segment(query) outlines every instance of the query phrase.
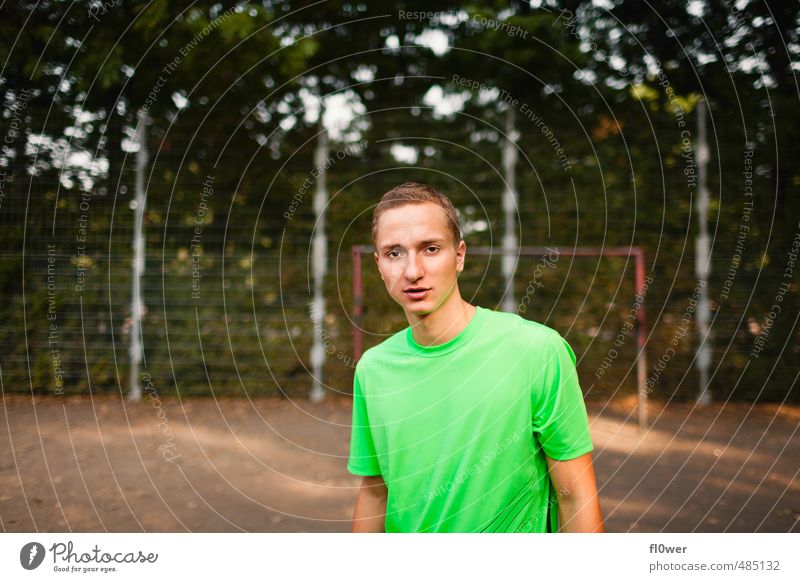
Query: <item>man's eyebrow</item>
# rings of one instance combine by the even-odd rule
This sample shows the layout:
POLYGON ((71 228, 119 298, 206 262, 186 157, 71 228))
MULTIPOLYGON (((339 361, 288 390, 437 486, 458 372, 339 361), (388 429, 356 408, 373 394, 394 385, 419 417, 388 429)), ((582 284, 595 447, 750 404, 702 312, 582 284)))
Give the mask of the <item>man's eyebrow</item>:
MULTIPOLYGON (((432 238, 434 239, 428 239, 420 242, 417 246, 423 247, 435 243, 440 243, 445 239, 439 238, 432 238)), ((383 251, 385 251, 396 248, 403 248, 400 243, 390 243, 382 246, 381 249, 383 251)))

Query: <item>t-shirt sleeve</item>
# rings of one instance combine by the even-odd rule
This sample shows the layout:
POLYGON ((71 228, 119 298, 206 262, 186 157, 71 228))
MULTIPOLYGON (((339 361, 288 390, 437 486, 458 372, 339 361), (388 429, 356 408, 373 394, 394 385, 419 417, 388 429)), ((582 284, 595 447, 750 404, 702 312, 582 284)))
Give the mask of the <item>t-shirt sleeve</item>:
POLYGON ((351 433, 350 454, 347 466, 348 471, 356 475, 367 476, 376 476, 381 474, 368 415, 367 404, 363 390, 359 371, 357 366, 354 377, 352 427, 351 433))
POLYGON ((555 460, 568 460, 576 458, 593 450, 586 410, 576 368, 576 357, 570 345, 557 331, 544 341, 542 364, 542 369, 534 371, 532 395, 532 419, 533 429, 546 455, 555 460))

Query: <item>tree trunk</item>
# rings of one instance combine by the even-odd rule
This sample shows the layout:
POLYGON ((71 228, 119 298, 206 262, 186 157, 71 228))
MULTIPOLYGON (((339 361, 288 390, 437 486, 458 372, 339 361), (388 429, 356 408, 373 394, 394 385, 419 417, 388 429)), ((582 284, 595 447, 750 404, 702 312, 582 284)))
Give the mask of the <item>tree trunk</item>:
POLYGON ((122 151, 121 145, 123 134, 123 118, 117 114, 113 104, 107 106, 108 113, 105 130, 106 138, 105 150, 109 165, 107 181, 108 194, 116 196, 118 190, 120 186, 122 151))

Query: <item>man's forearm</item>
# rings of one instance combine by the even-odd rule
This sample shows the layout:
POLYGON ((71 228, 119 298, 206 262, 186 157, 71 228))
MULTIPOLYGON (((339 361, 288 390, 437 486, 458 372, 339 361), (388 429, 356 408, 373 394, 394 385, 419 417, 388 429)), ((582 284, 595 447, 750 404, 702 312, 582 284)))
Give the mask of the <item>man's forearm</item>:
POLYGON ((376 495, 372 493, 366 488, 362 487, 357 496, 353 513, 352 532, 357 533, 383 533, 385 530, 385 518, 387 498, 381 495, 376 495))
POLYGON ((559 501, 559 531, 569 533, 600 533, 605 531, 599 500, 597 496, 576 497, 568 495, 559 501))

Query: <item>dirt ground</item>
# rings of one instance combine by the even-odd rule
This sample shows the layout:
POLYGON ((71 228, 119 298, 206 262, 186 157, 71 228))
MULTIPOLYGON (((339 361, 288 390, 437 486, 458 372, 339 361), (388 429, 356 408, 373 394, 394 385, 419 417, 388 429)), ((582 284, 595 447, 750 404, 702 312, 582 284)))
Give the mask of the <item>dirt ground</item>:
MULTIPOLYGON (((345 469, 349 441, 350 399, 333 397, 319 404, 275 399, 204 399, 127 402, 116 396, 44 397, 5 394, 0 415, 0 525, 5 532, 185 532, 342 532, 347 531, 358 479, 345 469)), ((589 403, 595 463, 608 532, 800 532, 800 407, 737 404, 694 409, 692 405, 649 406, 652 428, 639 436, 635 423, 634 402, 589 403)))

